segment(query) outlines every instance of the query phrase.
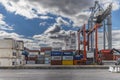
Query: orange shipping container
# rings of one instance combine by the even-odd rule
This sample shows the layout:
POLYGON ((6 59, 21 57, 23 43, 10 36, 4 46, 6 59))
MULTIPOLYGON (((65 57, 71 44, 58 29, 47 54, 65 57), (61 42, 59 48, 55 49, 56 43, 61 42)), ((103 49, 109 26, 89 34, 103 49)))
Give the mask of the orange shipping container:
POLYGON ((74 65, 85 65, 86 63, 86 61, 84 60, 75 60, 73 61, 74 65))

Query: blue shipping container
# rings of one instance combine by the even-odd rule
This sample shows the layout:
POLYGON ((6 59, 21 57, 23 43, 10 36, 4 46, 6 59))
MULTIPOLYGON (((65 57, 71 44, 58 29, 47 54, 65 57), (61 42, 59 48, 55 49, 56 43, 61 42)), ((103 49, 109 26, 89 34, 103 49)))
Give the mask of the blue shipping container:
POLYGON ((45 60, 47 61, 43 62, 46 64, 50 64, 50 61, 45 60))
POLYGON ((73 56, 73 52, 63 52, 63 56, 73 56))
POLYGON ((74 60, 81 60, 83 57, 83 55, 75 55, 74 58, 74 60))
POLYGON ((51 56, 62 56, 63 53, 59 51, 51 51, 51 56))

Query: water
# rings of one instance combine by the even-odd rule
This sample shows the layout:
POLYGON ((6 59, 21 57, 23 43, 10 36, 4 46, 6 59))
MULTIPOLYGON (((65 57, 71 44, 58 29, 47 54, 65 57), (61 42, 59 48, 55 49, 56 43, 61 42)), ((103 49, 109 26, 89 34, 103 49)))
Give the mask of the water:
POLYGON ((103 70, 97 69, 93 70, 95 69, 89 69, 79 70, 81 69, 77 70, 78 69, 74 70, 62 70, 64 69, 60 70, 61 69, 57 70, 44 70, 30 69, 32 70, 28 69, 23 69, 19 70, 0 70, 0 80, 120 80, 120 73, 112 73, 107 71, 109 70, 105 69, 103 70))

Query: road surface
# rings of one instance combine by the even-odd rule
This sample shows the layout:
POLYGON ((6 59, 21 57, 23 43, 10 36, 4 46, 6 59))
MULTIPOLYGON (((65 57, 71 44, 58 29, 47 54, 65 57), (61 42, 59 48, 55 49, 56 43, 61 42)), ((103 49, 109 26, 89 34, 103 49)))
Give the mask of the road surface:
POLYGON ((107 71, 109 70, 105 69, 77 69, 79 70, 75 69, 73 70, 69 69, 71 70, 61 69, 62 70, 58 69, 50 70, 32 69, 16 69, 18 70, 12 69, 14 70, 10 69, 12 70, 8 69, 7 71, 7 69, 5 70, 1 69, 0 72, 0 80, 120 80, 120 73, 112 73, 107 71))

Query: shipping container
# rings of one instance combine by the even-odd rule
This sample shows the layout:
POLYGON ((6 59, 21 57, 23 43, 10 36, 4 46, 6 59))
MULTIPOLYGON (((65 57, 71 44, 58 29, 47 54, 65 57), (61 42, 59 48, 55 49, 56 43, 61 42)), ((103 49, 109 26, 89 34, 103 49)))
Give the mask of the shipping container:
POLYGON ((45 60, 51 60, 51 57, 45 57, 45 60))
POLYGON ((60 56, 51 56, 51 60, 62 60, 62 57, 60 56))
POLYGON ((17 61, 16 59, 4 58, 0 58, 0 66, 6 67, 9 66, 17 66, 17 63, 16 65, 17 61))
POLYGON ((86 64, 89 65, 94 63, 94 58, 87 58, 86 64))
POLYGON ((51 51, 45 51, 45 55, 51 55, 51 51))
POLYGON ((36 64, 36 61, 30 60, 29 61, 28 59, 27 64, 36 64))
POLYGON ((14 39, 10 38, 5 38, 7 39, 0 39, 0 49, 14 49, 18 46, 16 46, 16 41, 14 39))
POLYGON ((50 47, 41 47, 41 52, 50 51, 53 49, 50 47))
POLYGON ((117 55, 113 55, 113 60, 118 60, 120 58, 120 54, 115 54, 117 55))
POLYGON ((62 63, 62 65, 73 65, 73 60, 63 60, 62 63))
POLYGON ((38 56, 36 55, 28 55, 28 60, 33 61, 34 61, 38 59, 38 56))
POLYGON ((51 60, 51 65, 62 65, 62 60, 51 60))
POLYGON ((17 53, 16 50, 12 49, 0 49, 0 58, 16 58, 17 57, 17 53))
POLYGON ((44 64, 45 63, 46 64, 50 64, 52 62, 49 60, 45 60, 44 64))
POLYGON ((16 64, 22 66, 25 64, 25 60, 20 59, 19 57, 17 60, 16 58, 16 64))
POLYGON ((38 59, 44 59, 46 57, 43 55, 38 55, 38 59))
POLYGON ((102 60, 113 60, 113 54, 102 54, 102 60))
POLYGON ((63 56, 73 56, 73 52, 63 52, 63 56))
POLYGON ((94 58, 94 52, 88 52, 87 54, 87 58, 94 58))
POLYGON ((45 61, 43 60, 36 60, 36 64, 44 64, 45 61))
POLYGON ((17 41, 18 49, 20 50, 24 50, 24 42, 22 41, 17 41))
POLYGON ((62 56, 63 53, 60 51, 51 51, 51 56, 62 56))
POLYGON ((73 60, 73 56, 63 56, 63 60, 73 60))
POLYGON ((74 65, 85 65, 86 63, 86 61, 82 60, 74 60, 73 63, 74 61, 74 65))
POLYGON ((81 60, 83 57, 83 55, 81 54, 79 55, 74 55, 74 60, 81 60))

